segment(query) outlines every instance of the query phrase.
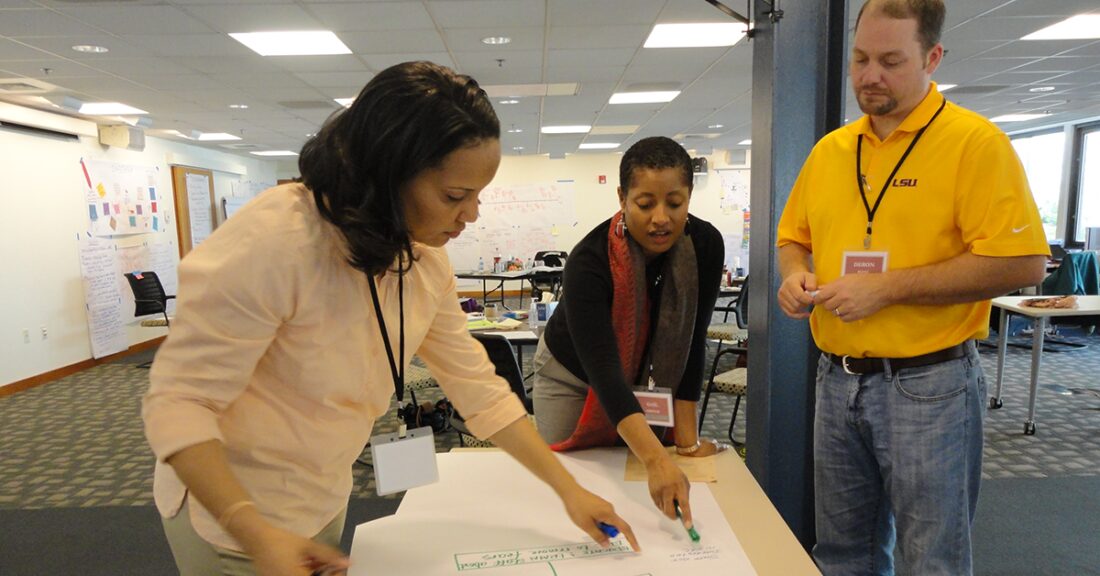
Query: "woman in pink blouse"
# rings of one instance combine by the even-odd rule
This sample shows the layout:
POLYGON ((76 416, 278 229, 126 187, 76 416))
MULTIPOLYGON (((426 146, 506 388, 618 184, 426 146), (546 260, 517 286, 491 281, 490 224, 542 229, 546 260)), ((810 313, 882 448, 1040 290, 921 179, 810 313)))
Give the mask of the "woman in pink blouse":
POLYGON ((601 544, 609 540, 597 526, 601 521, 620 528, 637 549, 632 531, 610 504, 582 488, 554 457, 527 419, 525 410, 467 330, 444 245, 478 217, 478 193, 492 180, 500 162, 499 122, 485 93, 473 79, 429 62, 413 62, 390 67, 370 81, 350 108, 335 114, 303 148, 299 162, 301 182, 269 189, 243 208, 181 262, 177 316, 151 370, 151 387, 142 404, 146 434, 157 459, 153 492, 180 574, 307 575, 320 569, 343 569, 347 561, 338 548, 352 482, 351 466, 368 440, 375 420, 387 413, 413 353, 423 359, 475 434, 493 441, 556 490, 573 522, 601 544))

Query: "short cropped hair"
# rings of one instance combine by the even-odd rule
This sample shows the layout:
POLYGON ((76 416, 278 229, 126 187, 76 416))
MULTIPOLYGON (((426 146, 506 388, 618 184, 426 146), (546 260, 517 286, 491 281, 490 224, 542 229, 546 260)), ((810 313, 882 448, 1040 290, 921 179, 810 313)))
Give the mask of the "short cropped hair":
POLYGON ((396 264, 403 271, 413 262, 412 245, 400 192, 422 171, 438 167, 453 151, 500 138, 500 123, 487 96, 474 79, 437 64, 422 61, 401 63, 384 70, 368 82, 351 106, 331 116, 316 135, 306 142, 299 157, 300 181, 311 190, 321 216, 339 229, 349 245, 349 264, 367 274, 378 275, 396 264))
POLYGON ((635 169, 641 168, 658 169, 671 168, 678 169, 681 173, 690 193, 693 188, 693 175, 691 158, 683 147, 672 139, 661 136, 642 138, 628 149, 623 156, 620 163, 620 185, 623 196, 628 193, 631 185, 635 169))
POLYGON ((864 12, 870 7, 894 19, 915 19, 918 24, 918 39, 926 53, 938 44, 941 39, 946 10, 943 0, 867 0, 860 9, 856 24, 857 29, 864 12))

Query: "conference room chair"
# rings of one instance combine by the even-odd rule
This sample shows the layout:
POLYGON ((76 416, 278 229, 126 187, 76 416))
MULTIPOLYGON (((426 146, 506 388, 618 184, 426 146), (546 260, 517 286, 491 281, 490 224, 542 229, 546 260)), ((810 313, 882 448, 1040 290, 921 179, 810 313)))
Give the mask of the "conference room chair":
POLYGON ((711 394, 716 392, 732 395, 735 399, 728 430, 730 441, 737 445, 741 444, 732 437, 740 402, 747 392, 748 295, 749 278, 746 277, 733 309, 735 323, 725 325, 715 324, 708 328, 708 338, 718 340, 718 344, 704 391, 704 396, 699 418, 699 429, 701 433, 711 394), (734 367, 719 374, 718 369, 721 357, 734 355, 734 367), (732 341, 735 345, 722 349, 722 341, 732 341))
MULTIPOLYGON (((171 299, 175 299, 176 295, 167 295, 157 273, 150 271, 138 271, 124 274, 133 293, 135 305, 135 318, 157 314, 161 314, 162 318, 148 318, 141 321, 140 325, 144 327, 169 327, 170 319, 167 313, 167 302, 171 299)), ((137 365, 140 368, 150 368, 152 361, 137 365)))
POLYGON ((707 339, 717 341, 716 353, 721 350, 723 342, 730 342, 738 346, 748 338, 747 321, 747 294, 749 278, 746 276, 740 292, 732 303, 722 306, 715 306, 715 312, 723 313, 723 321, 719 323, 713 323, 709 325, 706 335, 707 339), (734 316, 734 322, 728 322, 731 312, 734 316))
MULTIPOLYGON (((1092 251, 1080 251, 1078 252, 1064 252, 1059 267, 1046 277, 1042 283, 1041 289, 1042 295, 1100 295, 1100 271, 1096 253, 1092 251)), ((1044 335, 1044 350, 1053 352, 1068 349, 1079 349, 1085 347, 1085 344, 1060 339, 1057 334, 1057 326, 1077 326, 1089 332, 1093 331, 1099 320, 1096 316, 1060 316, 1049 318, 1052 334, 1044 335)))
MULTIPOLYGON (((514 349, 508 339, 499 334, 484 334, 474 332, 470 333, 483 345, 490 360, 494 364, 496 373, 508 382, 511 389, 523 404, 528 414, 533 414, 533 405, 526 388, 514 349)), ((478 439, 469 432, 461 415, 456 410, 452 413, 450 425, 459 435, 460 445, 466 447, 494 447, 490 441, 478 439)))
MULTIPOLYGON (((560 296, 562 273, 552 273, 534 274, 530 280, 532 287, 531 298, 535 301, 539 301, 543 292, 549 292, 554 294, 556 301, 560 296)), ((552 251, 540 251, 535 254, 533 261, 542 261, 544 266, 557 267, 563 267, 568 256, 567 251, 554 250, 552 251)))

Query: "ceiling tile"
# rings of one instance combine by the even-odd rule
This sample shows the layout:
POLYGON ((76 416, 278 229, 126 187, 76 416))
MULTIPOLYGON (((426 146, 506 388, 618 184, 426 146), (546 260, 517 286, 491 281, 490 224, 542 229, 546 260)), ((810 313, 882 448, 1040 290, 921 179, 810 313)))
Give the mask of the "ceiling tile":
POLYGON ((434 0, 427 3, 437 25, 445 29, 454 28, 481 28, 497 26, 513 26, 517 23, 522 23, 527 26, 543 27, 544 23, 544 9, 542 0, 434 0))
POLYGON ((369 2, 337 3, 323 2, 309 4, 307 10, 328 29, 335 31, 361 31, 435 29, 435 24, 421 2, 369 2))
MULTIPOLYGON (((656 22, 663 6, 668 3, 664 0, 548 0, 548 7, 552 26, 613 26, 638 24, 650 27, 656 22)), ((709 5, 710 9, 718 11, 709 5)))
POLYGON ((436 30, 380 30, 365 32, 344 32, 340 34, 341 40, 356 54, 372 53, 383 54, 392 54, 416 52, 446 52, 446 46, 436 30))
POLYGON ((413 53, 391 54, 370 54, 362 55, 361 57, 371 69, 379 72, 393 65, 405 62, 424 60, 454 68, 455 64, 447 53, 443 52, 437 53, 413 53))
POLYGON ((72 18, 50 10, 40 9, 4 10, 0 22, 0 36, 15 38, 21 38, 43 36, 58 36, 95 35, 102 34, 101 30, 72 18))
POLYGON ((215 5, 199 5, 187 8, 190 13, 213 29, 225 33, 269 31, 318 30, 325 29, 321 23, 299 6, 288 4, 247 5, 229 4, 219 4, 215 5))

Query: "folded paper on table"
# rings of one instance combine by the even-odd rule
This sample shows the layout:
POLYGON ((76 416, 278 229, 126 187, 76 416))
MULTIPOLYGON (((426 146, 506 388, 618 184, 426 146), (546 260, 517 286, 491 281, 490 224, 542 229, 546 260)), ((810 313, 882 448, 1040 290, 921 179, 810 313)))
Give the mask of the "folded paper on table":
MULTIPOLYGON (((699 458, 684 456, 677 454, 674 447, 665 448, 670 454, 672 460, 685 474, 691 482, 717 482, 717 467, 713 456, 699 458)), ((625 468, 625 480, 629 482, 644 481, 649 479, 644 465, 632 452, 628 452, 625 468)))

